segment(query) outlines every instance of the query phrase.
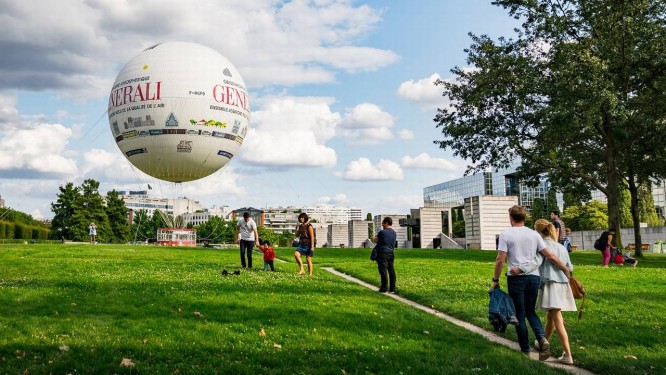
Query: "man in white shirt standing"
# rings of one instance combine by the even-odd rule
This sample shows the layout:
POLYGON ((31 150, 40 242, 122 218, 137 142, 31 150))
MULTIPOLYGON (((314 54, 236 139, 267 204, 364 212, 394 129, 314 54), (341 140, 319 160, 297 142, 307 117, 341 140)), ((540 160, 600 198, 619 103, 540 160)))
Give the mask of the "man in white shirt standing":
POLYGON ((513 275, 509 270, 517 269, 520 264, 530 261, 538 253, 550 260, 552 264, 561 269, 569 277, 571 271, 547 247, 541 236, 535 231, 523 225, 527 214, 526 208, 516 205, 509 209, 509 216, 511 227, 500 234, 498 245, 498 250, 492 283, 492 288, 499 288, 500 275, 504 267, 504 263, 508 261, 508 269, 506 273, 508 292, 514 303, 519 324, 515 327, 521 351, 528 355, 530 350, 527 326, 525 319, 529 323, 537 339, 540 353, 540 359, 547 359, 550 355, 550 345, 545 336, 545 332, 541 322, 535 311, 538 292, 540 285, 540 277, 538 269, 526 274, 513 275))
POLYGON ((257 225, 250 216, 249 212, 244 212, 242 218, 238 220, 235 232, 235 237, 237 240, 240 247, 240 255, 242 268, 252 269, 252 255, 253 247, 255 244, 259 247, 258 238, 257 225), (245 257, 247 253, 247 264, 245 257), (238 237, 240 232, 240 238, 238 237))

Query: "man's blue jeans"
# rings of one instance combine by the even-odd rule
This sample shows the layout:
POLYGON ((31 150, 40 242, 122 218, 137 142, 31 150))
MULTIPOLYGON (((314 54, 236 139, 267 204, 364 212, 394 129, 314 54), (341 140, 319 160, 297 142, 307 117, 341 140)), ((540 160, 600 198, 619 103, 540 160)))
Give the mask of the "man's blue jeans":
POLYGON ((525 320, 527 320, 536 336, 537 340, 540 340, 546 336, 541 322, 535 311, 537 298, 540 284, 540 277, 533 275, 525 275, 523 276, 511 276, 507 277, 508 292, 514 303, 516 311, 516 316, 519 323, 516 327, 517 335, 520 347, 522 352, 529 352, 530 349, 527 326, 525 320))

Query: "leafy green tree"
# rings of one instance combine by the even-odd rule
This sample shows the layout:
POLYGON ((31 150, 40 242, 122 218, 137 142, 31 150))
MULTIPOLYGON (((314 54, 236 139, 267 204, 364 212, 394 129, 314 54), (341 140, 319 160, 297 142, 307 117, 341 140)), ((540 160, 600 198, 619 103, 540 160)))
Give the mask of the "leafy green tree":
POLYGON ((559 207, 557 203, 557 194, 556 190, 551 188, 552 189, 549 189, 547 194, 546 209, 546 214, 549 219, 549 214, 554 211, 560 211, 559 207))
POLYGON ((636 215, 638 182, 665 175, 664 163, 666 128, 664 103, 666 99, 666 73, 665 65, 666 2, 659 0, 612 1, 603 0, 498 0, 493 3, 503 7, 514 17, 523 22, 514 39, 501 38, 496 42, 485 36, 473 35, 467 61, 474 69, 456 67, 452 71, 458 77, 456 82, 438 81, 452 106, 439 110, 435 119, 445 138, 436 142, 443 148, 452 148, 454 154, 472 162, 468 172, 506 167, 520 159, 519 176, 533 183, 545 172, 555 188, 585 191, 597 189, 607 196, 610 228, 616 231, 620 244, 620 186, 626 182, 631 194, 638 256, 640 256, 640 232, 636 215))
POLYGON ((608 222, 607 205, 599 200, 593 200, 585 204, 567 206, 561 216, 562 219, 570 229, 575 231, 590 230, 596 230, 607 229, 608 222))
POLYGON ((75 201, 73 206, 72 225, 70 228, 74 240, 79 241, 87 241, 89 238, 89 224, 95 222, 97 229, 98 242, 109 242, 111 239, 111 228, 109 220, 106 213, 104 201, 98 191, 100 183, 92 179, 86 179, 81 186, 80 193, 75 201))
POLYGON ((639 205, 641 209, 640 214, 640 218, 641 222, 647 223, 649 227, 664 226, 664 220, 659 217, 657 213, 651 188, 651 184, 643 184, 639 189, 639 205))
POLYGON ((274 246, 278 245, 280 236, 279 234, 275 233, 270 229, 267 228, 263 226, 258 226, 257 231, 261 240, 269 240, 273 247, 274 246))
POLYGON ((113 190, 107 193, 106 206, 106 213, 111 227, 110 240, 112 242, 121 243, 126 242, 129 238, 129 233, 128 210, 125 204, 124 199, 120 197, 117 191, 113 190))
POLYGON ((64 185, 59 187, 60 192, 57 196, 57 201, 51 204, 51 209, 54 214, 52 221, 50 237, 53 239, 73 239, 70 228, 73 228, 73 218, 75 210, 76 202, 80 194, 80 188, 75 186, 71 181, 64 185))
POLYGON ((234 222, 226 221, 219 217, 213 216, 206 222, 197 227, 197 235, 200 240, 205 240, 211 243, 234 243, 234 222))
POLYGON ((621 196, 620 201, 620 220, 621 228, 628 228, 632 227, 631 199, 630 192, 625 188, 621 188, 620 191, 621 196))
POLYGON ((155 238, 157 228, 153 228, 152 221, 148 214, 147 210, 143 209, 141 210, 133 212, 133 219, 132 223, 130 227, 130 240, 135 241, 145 241, 151 238, 155 238))
POLYGON ((530 215, 532 218, 533 223, 537 221, 539 219, 546 219, 547 217, 546 209, 546 205, 543 199, 541 198, 534 198, 531 209, 531 211, 530 215))

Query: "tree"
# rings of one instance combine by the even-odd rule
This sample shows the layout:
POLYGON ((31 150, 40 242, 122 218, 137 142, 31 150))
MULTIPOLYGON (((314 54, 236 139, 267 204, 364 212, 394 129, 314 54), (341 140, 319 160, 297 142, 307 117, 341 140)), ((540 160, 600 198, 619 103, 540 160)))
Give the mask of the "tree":
POLYGON ((200 240, 205 240, 211 243, 234 243, 234 223, 232 222, 226 221, 219 217, 215 216, 209 218, 209 220, 197 227, 197 235, 200 240))
POLYGON ((148 215, 147 210, 143 209, 142 210, 134 211, 133 221, 130 227, 130 240, 135 241, 145 241, 151 238, 155 238, 157 228, 153 228, 151 219, 148 215))
POLYGON ((640 218, 641 222, 645 222, 651 227, 661 226, 664 225, 664 220, 659 217, 657 213, 656 208, 654 204, 654 200, 650 184, 643 184, 639 189, 639 196, 640 218))
POLYGON ((79 241, 87 241, 89 237, 89 232, 88 227, 91 222, 95 223, 97 227, 97 236, 99 242, 109 242, 112 236, 110 223, 106 213, 104 201, 98 191, 100 183, 92 179, 86 179, 80 187, 80 193, 75 200, 73 206, 72 222, 70 228, 74 240, 79 241))
POLYGON ((536 221, 540 219, 548 219, 548 216, 546 212, 546 202, 541 197, 537 197, 533 199, 531 206, 529 210, 529 214, 525 221, 525 226, 530 227, 528 228, 533 228, 536 221))
POLYGON ((546 209, 546 213, 548 217, 551 212, 556 211, 560 211, 557 201, 556 190, 552 188, 548 190, 547 194, 546 209))
POLYGON ((587 230, 594 230, 607 229, 608 220, 607 209, 607 205, 599 200, 592 200, 586 204, 567 206, 561 216, 562 220, 566 222, 567 226, 572 230, 578 231, 587 230))
POLYGON ((128 208, 125 205, 124 199, 120 197, 117 191, 113 190, 107 193, 106 206, 106 212, 110 225, 111 230, 110 237, 110 241, 118 243, 126 242, 129 237, 128 208))
POLYGON ((63 188, 62 184, 59 188, 60 192, 55 203, 51 203, 51 208, 54 215, 52 221, 50 237, 54 239, 73 239, 72 234, 70 230, 73 226, 72 218, 75 210, 75 203, 80 193, 80 188, 74 186, 73 182, 68 182, 63 188))
POLYGON ((434 141, 442 148, 451 148, 455 155, 473 161, 468 172, 507 167, 520 159, 519 177, 533 184, 545 173, 555 189, 586 193, 595 188, 607 196, 608 226, 616 232, 620 245, 620 189, 624 182, 629 187, 637 247, 637 256, 641 256, 637 210, 637 186, 651 178, 664 176, 665 146, 659 142, 666 136, 665 108, 666 84, 666 2, 659 0, 613 1, 599 0, 498 0, 493 3, 506 8, 510 15, 524 23, 514 39, 499 38, 497 43, 486 36, 471 35, 473 43, 467 50, 470 69, 455 67, 452 71, 458 77, 456 82, 437 81, 452 104, 449 108, 439 109, 435 119, 444 136, 444 140, 434 141))

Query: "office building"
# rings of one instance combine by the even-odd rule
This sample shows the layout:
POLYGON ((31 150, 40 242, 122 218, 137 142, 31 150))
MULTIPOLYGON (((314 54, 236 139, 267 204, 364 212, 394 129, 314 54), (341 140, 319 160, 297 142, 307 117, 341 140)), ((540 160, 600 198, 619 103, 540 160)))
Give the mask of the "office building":
POLYGON ((149 217, 152 217, 155 211, 158 210, 173 217, 177 217, 187 213, 193 213, 199 211, 203 211, 203 206, 197 201, 185 197, 175 198, 157 198, 149 196, 148 192, 144 190, 142 191, 118 191, 119 197, 123 199, 127 208, 135 212, 142 210, 146 211, 149 217))
POLYGON ((327 236, 326 247, 339 247, 341 248, 349 246, 349 228, 348 224, 329 224, 327 228, 327 236))

